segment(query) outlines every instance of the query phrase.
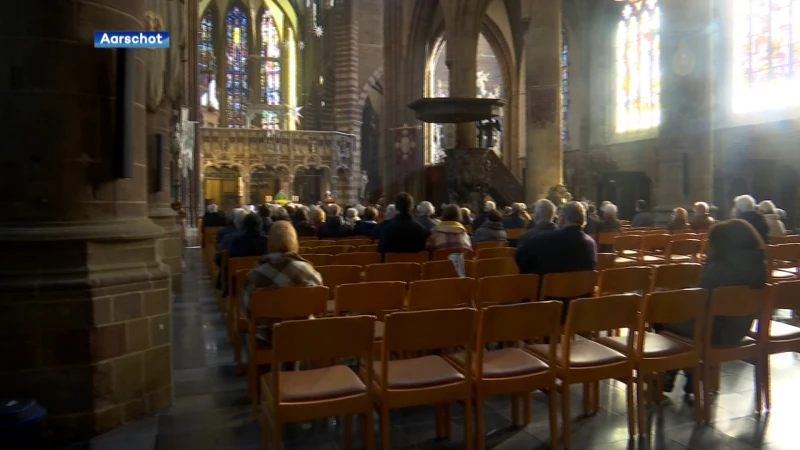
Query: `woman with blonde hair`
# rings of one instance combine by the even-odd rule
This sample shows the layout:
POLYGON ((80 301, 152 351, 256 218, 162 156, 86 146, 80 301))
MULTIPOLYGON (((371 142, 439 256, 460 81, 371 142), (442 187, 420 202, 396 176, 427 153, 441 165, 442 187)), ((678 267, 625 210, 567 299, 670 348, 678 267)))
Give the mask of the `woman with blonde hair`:
POLYGON ((318 234, 320 227, 325 223, 326 219, 326 213, 320 206, 315 206, 310 209, 309 215, 309 219, 315 231, 315 234, 318 234))
POLYGON ((673 209, 672 216, 672 221, 667 225, 668 230, 673 231, 687 230, 690 226, 688 222, 688 214, 685 208, 678 207, 673 209))
POLYGON ((786 235, 785 227, 781 219, 773 202, 769 200, 765 200, 758 204, 757 210, 763 215, 767 223, 769 230, 769 238, 782 237, 786 235))

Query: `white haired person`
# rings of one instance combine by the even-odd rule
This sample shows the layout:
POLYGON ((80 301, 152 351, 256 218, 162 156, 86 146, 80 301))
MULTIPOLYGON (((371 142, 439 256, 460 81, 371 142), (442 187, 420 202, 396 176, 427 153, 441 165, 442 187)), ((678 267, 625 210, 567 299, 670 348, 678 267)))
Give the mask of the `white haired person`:
POLYGON ((601 231, 605 232, 608 231, 620 231, 621 227, 621 223, 618 219, 618 208, 614 203, 609 202, 601 207, 600 209, 602 212, 602 222, 601 231))
POLYGON ((432 203, 427 201, 422 201, 417 207, 417 214, 416 221, 423 225, 429 231, 436 227, 440 222, 434 218, 435 213, 435 209, 432 203))
POLYGON ((535 203, 533 208, 534 212, 534 216, 529 228, 520 238, 516 248, 519 248, 533 238, 544 233, 554 231, 558 228, 555 223, 556 215, 556 207, 554 203, 547 199, 540 199, 535 203))
POLYGON ((524 229, 526 225, 526 220, 523 216, 523 212, 525 211, 525 205, 518 203, 512 203, 510 214, 503 218, 503 227, 506 229, 524 229))
POLYGON ((708 203, 704 202, 695 202, 693 210, 694 216, 690 224, 692 230, 699 231, 709 230, 716 220, 710 215, 710 207, 708 203))
POLYGON ((765 200, 758 204, 757 210, 764 216, 767 223, 769 231, 768 235, 770 239, 782 237, 786 235, 786 230, 784 224, 781 219, 773 202, 769 200, 765 200))
POLYGON ((373 239, 380 239, 381 235, 383 229, 390 224, 392 220, 396 217, 397 213, 396 208, 394 204, 389 204, 385 209, 383 213, 384 219, 378 222, 378 223, 373 230, 373 239))
POLYGON ((241 227, 242 222, 245 216, 249 213, 247 210, 241 208, 237 208, 233 210, 228 222, 227 222, 226 226, 219 230, 216 242, 217 246, 217 250, 219 250, 226 237, 231 234, 232 234, 241 227))
POLYGON ((770 229, 765 217, 762 213, 758 211, 757 204, 754 198, 749 195, 741 195, 734 198, 734 204, 732 213, 733 217, 741 219, 753 226, 765 244, 769 242, 769 235, 770 229))
POLYGON ((472 227, 473 230, 479 228, 482 223, 486 220, 488 214, 492 211, 496 210, 496 206, 495 202, 491 201, 486 201, 483 205, 482 209, 479 215, 473 220, 472 227))
POLYGON ((212 203, 206 207, 206 211, 202 218, 201 228, 200 233, 201 238, 205 227, 213 228, 220 227, 224 227, 227 223, 227 219, 224 213, 219 210, 218 205, 212 203))
POLYGON ((353 207, 346 209, 344 218, 346 223, 355 228, 356 223, 360 221, 360 215, 357 209, 353 207))

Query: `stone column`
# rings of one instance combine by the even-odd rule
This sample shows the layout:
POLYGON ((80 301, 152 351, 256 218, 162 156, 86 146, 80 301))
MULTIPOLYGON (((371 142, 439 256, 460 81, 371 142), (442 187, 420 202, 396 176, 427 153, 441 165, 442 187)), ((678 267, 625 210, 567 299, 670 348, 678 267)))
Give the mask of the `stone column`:
POLYGON ((687 206, 696 201, 713 201, 712 104, 712 28, 712 0, 671 0, 660 2, 662 12, 661 25, 661 86, 662 120, 659 130, 658 161, 658 175, 655 192, 655 204, 657 209, 666 211, 678 206, 687 206))
POLYGON ((546 195, 550 187, 562 183, 563 169, 562 116, 561 80, 562 18, 560 0, 532 0, 530 30, 525 43, 525 69, 527 89, 526 114, 526 141, 525 201, 529 204, 546 195))
POLYGON ((114 118, 117 51, 93 48, 93 29, 143 30, 144 3, 107 0, 56 2, 32 0, 15 4, 14 13, 0 15, 0 46, 7 56, 0 61, 0 71, 11 75, 3 80, 0 97, 4 113, 0 125, 5 150, 0 155, 5 174, 0 179, 0 244, 6 257, 0 260, 0 347, 4 356, 0 369, 0 398, 34 398, 48 409, 48 426, 58 438, 78 438, 98 434, 169 406, 172 400, 171 316, 168 267, 160 261, 157 243, 165 231, 148 219, 144 50, 136 50, 133 72, 135 80, 132 178, 115 179, 110 162, 116 150, 114 118))
MULTIPOLYGON (((477 49, 480 31, 486 9, 489 5, 489 0, 440 0, 440 4, 444 13, 445 23, 445 38, 447 43, 446 60, 449 69, 449 81, 450 97, 459 98, 476 98, 477 49)), ((456 125, 456 148, 475 148, 477 144, 477 126, 473 123, 465 123, 456 125)))

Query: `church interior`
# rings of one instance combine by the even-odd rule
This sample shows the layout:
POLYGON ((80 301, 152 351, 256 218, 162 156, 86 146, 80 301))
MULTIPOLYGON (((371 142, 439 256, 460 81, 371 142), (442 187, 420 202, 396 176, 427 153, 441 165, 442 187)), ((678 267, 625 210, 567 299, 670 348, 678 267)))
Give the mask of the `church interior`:
MULTIPOLYGON (((0 449, 288 449, 660 449, 796 449, 792 418, 800 397, 800 176, 800 0, 30 0, 9 3, 0 17, 4 67, 0 69, 0 124, 3 128, 0 239, 0 449), (251 288, 255 274, 274 253, 266 222, 290 221, 296 256, 324 287, 322 311, 276 306, 271 338, 262 338, 254 298, 301 304, 312 287, 251 288), (544 222, 558 234, 568 220, 593 247, 587 291, 574 279, 550 276, 582 270, 527 271, 522 261, 525 235, 541 223, 544 203, 554 208, 544 222), (434 223, 426 234, 448 224, 473 239, 468 249, 438 249, 386 251, 387 229, 404 214, 418 214, 434 223), (718 288, 709 272, 746 239, 712 236, 732 223, 753 232, 756 266, 718 288), (170 48, 120 51, 92 46, 97 30, 169 31, 170 48), (256 215, 266 251, 235 258, 217 232, 244 227, 256 215), (478 220, 493 221, 505 224, 509 216, 526 216, 524 229, 504 226, 502 245, 477 245, 478 220), (344 224, 373 219, 377 234, 321 236, 332 217, 344 224), (729 347, 715 341, 719 317, 743 316, 748 326, 729 347), (683 340, 661 329, 661 321, 698 324, 683 340), (430 289, 430 307, 414 307, 414 292, 435 281, 449 282, 430 289), (391 264, 405 264, 402 275, 370 275, 391 264), (681 280, 658 284, 673 265, 681 280), (310 237, 302 237, 296 221, 309 222, 310 237), (717 225, 694 228, 699 214, 717 225), (756 285, 742 280, 758 272, 756 285), (227 218, 212 225, 209 214, 227 218), (651 223, 636 225, 646 212, 651 223)), ((545 253, 548 234, 531 237, 545 253)))

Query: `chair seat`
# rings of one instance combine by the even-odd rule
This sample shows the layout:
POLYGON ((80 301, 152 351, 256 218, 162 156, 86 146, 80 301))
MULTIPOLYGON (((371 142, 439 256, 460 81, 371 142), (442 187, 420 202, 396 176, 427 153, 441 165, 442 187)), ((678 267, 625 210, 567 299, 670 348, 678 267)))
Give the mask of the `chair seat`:
MULTIPOLYGON (((648 358, 657 358, 677 355, 689 352, 693 349, 690 345, 667 337, 656 333, 649 332, 645 332, 643 357, 648 358)), ((627 337, 602 337, 597 339, 597 342, 619 352, 623 353, 627 353, 627 337)), ((636 340, 633 344, 636 345, 636 340)))
MULTIPOLYGON (((488 379, 495 378, 506 378, 533 374, 545 371, 549 368, 549 365, 540 359, 521 349, 512 347, 489 351, 485 351, 483 355, 484 359, 483 366, 483 377, 488 379)), ((461 352, 449 356, 453 361, 464 368, 466 352, 461 352)), ((472 361, 476 361, 475 356, 472 361)))
POLYGON ((665 256, 651 255, 645 255, 641 258, 644 263, 663 262, 665 261, 665 256))
POLYGON ((614 264, 618 265, 631 264, 637 264, 638 262, 637 260, 633 258, 622 257, 618 257, 614 259, 614 264))
MULTIPOLYGON (((580 339, 571 343, 570 348, 569 367, 575 368, 601 366, 625 361, 627 358, 624 354, 605 346, 590 340, 580 339)), ((547 344, 534 344, 527 347, 532 353, 546 361, 549 359, 549 349, 547 344)), ((556 358, 555 365, 560 365, 562 358, 562 344, 556 344, 556 358)))
MULTIPOLYGON (((327 400, 366 393, 366 387, 359 377, 349 368, 343 365, 339 365, 318 369, 299 371, 280 371, 280 391, 279 398, 282 403, 294 403, 327 400)), ((272 375, 268 374, 264 376, 269 380, 272 375)))
POLYGON ((769 339, 772 341, 785 341, 789 340, 800 339, 800 328, 780 322, 771 321, 769 339))
POLYGON ((797 277, 797 274, 791 272, 784 269, 779 269, 777 270, 773 270, 771 274, 772 278, 776 279, 780 279, 793 278, 797 277))
MULTIPOLYGON (((389 389, 416 389, 437 386, 459 382, 465 380, 464 376, 442 357, 433 355, 416 358, 388 361, 388 376, 387 384, 389 389)), ((374 361, 373 366, 375 380, 381 381, 381 361, 374 361)))
POLYGON ((385 323, 381 321, 375 321, 374 332, 374 340, 382 340, 384 335, 385 323))
POLYGON ((736 348, 752 346, 757 344, 756 340, 748 336, 744 336, 739 342, 732 345, 712 345, 711 349, 721 349, 736 348))
POLYGON ((673 262, 689 262, 693 260, 692 256, 686 255, 670 255, 670 261, 673 262))

